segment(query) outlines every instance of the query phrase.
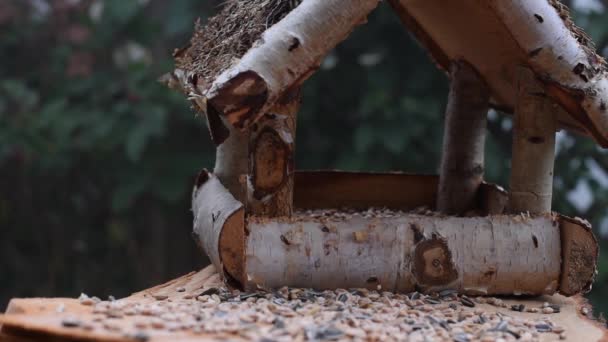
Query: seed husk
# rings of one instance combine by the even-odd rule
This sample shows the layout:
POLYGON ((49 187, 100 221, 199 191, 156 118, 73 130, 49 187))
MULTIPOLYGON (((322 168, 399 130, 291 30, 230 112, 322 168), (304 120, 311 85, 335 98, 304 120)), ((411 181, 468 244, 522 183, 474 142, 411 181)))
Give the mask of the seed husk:
POLYGON ((133 339, 140 342, 145 342, 149 340, 150 338, 150 336, 144 332, 140 331, 138 331, 133 335, 133 339))
POLYGON ((525 305, 523 304, 515 304, 517 305, 512 305, 511 308, 513 311, 522 312, 525 310, 525 305))
POLYGON ((69 328, 73 328, 80 327, 82 324, 82 322, 74 317, 67 317, 63 319, 62 318, 61 325, 64 327, 69 328))
MULTIPOLYGON (((98 312, 98 322, 93 322, 93 317, 82 319, 80 329, 105 327, 109 331, 121 331, 124 337, 145 342, 149 332, 168 334, 172 332, 204 333, 212 338, 225 339, 229 336, 252 341, 279 341, 312 339, 317 340, 345 340, 351 338, 362 340, 416 340, 426 335, 428 340, 478 341, 538 340, 543 333, 552 333, 554 338, 564 333, 564 328, 552 325, 549 316, 526 319, 516 316, 514 312, 490 310, 484 305, 474 306, 482 301, 479 297, 460 296, 454 289, 425 294, 417 292, 409 294, 397 294, 366 289, 330 290, 297 289, 284 287, 278 290, 244 293, 229 290, 223 287, 201 288, 200 301, 187 300, 191 291, 164 300, 150 301, 154 296, 150 293, 142 303, 123 300, 94 304, 93 309, 98 312), (137 332, 144 334, 137 339, 137 332)), ((529 311, 523 304, 508 305, 514 311, 529 311)), ((498 299, 490 299, 495 306, 507 305, 498 299)), ((554 304, 550 304, 544 308, 556 311, 554 304)))
POLYGON ((210 296, 212 295, 216 295, 220 293, 219 289, 214 287, 212 287, 210 288, 205 290, 198 296, 203 296, 207 295, 210 296))
POLYGON ((461 302, 464 306, 469 307, 475 307, 476 305, 472 300, 465 296, 462 296, 461 298, 461 302))
POLYGON ((535 327, 538 332, 550 332, 552 331, 552 327, 548 324, 543 323, 539 324, 536 324, 535 327))
POLYGON ((545 307, 542 309, 542 313, 546 314, 550 314, 554 313, 554 312, 553 308, 549 307, 545 307))

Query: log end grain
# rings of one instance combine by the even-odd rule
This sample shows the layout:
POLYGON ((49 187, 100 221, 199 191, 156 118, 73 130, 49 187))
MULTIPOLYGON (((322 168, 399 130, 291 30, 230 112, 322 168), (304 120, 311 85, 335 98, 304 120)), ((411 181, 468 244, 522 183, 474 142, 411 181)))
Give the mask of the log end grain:
POLYGON ((562 267, 561 282, 559 292, 564 295, 569 296, 590 291, 593 282, 597 273, 597 263, 599 255, 599 248, 598 243, 591 229, 591 225, 587 221, 577 218, 572 218, 561 216, 560 221, 562 248, 562 267))
POLYGON ((240 289, 244 283, 245 277, 245 209, 241 208, 230 216, 226 221, 220 235, 219 246, 220 256, 224 270, 237 284, 240 289))

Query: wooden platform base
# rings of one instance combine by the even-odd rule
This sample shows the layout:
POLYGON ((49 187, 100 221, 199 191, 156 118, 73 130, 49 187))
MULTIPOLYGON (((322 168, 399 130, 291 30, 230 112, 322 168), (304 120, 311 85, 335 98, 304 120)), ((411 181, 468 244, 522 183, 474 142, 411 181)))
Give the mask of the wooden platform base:
MULTIPOLYGON (((5 314, 0 316, 0 340, 15 341, 167 341, 193 341, 246 340, 238 335, 215 334, 185 330, 171 332, 167 329, 146 329, 146 335, 140 336, 128 335, 127 331, 132 328, 138 316, 125 316, 114 319, 112 327, 115 331, 99 328, 88 330, 83 328, 65 327, 66 317, 74 317, 81 321, 94 320, 93 306, 82 305, 79 300, 66 298, 35 299, 12 299, 5 314)), ((510 299, 502 298, 507 308, 486 304, 477 304, 475 308, 462 308, 462 310, 483 311, 485 315, 498 312, 513 319, 520 318, 528 320, 535 320, 547 317, 557 326, 564 328, 566 335, 561 337, 568 341, 608 341, 608 331, 597 322, 583 315, 584 307, 590 308, 583 297, 569 297, 557 296, 523 299, 510 299), (560 306, 560 312, 547 315, 540 313, 518 312, 510 309, 512 305, 522 304, 529 308, 534 307, 541 307, 544 302, 560 306)), ((120 302, 144 304, 158 303, 160 299, 167 302, 178 302, 188 294, 200 294, 207 289, 218 287, 222 285, 218 276, 213 267, 208 267, 198 272, 194 272, 164 284, 131 295, 120 302)), ((543 341, 559 340, 559 334, 551 333, 541 333, 536 340, 543 341)))

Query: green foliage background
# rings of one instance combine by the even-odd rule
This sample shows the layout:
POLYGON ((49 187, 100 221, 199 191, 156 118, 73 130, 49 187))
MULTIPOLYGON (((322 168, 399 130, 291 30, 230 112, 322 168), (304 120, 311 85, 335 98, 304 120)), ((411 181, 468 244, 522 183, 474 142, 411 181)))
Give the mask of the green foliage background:
MULTIPOLYGON (((188 41, 195 19, 213 14, 220 1, 172 0, 0 0, 0 308, 13 296, 77 296, 81 291, 102 296, 110 294, 121 296, 196 269, 207 263, 190 240, 191 221, 190 194, 193 178, 202 167, 212 168, 214 150, 202 120, 194 115, 184 98, 155 81, 172 67, 170 52, 188 41)), ((447 77, 436 69, 384 3, 369 21, 328 57, 323 67, 304 87, 304 107, 298 119, 297 164, 300 169, 395 170, 436 173, 440 153, 443 113, 447 96, 447 77)), ((608 229, 608 155, 589 139, 560 133, 556 169, 554 209, 590 219, 605 248, 608 229)), ((490 113, 486 179, 508 185, 511 118, 500 113, 490 113)), ((596 9, 575 12, 576 21, 589 31, 603 52, 608 44, 608 14, 598 1, 596 9)), ((591 299, 600 311, 608 312, 608 256, 604 253, 591 299)))

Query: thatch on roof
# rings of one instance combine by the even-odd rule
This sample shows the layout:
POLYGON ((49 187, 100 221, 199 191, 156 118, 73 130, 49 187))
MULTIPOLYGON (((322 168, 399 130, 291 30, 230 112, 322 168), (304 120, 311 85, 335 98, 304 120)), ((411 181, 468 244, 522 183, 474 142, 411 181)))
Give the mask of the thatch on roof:
MULTIPOLYGON (((605 60, 596 53, 594 44, 588 35, 572 21, 568 8, 558 0, 528 2, 521 0, 507 2, 492 0, 481 6, 478 1, 468 0, 453 4, 435 0, 388 0, 405 24, 429 51, 432 57, 446 71, 452 59, 463 59, 475 66, 492 89, 492 104, 497 108, 513 111, 517 97, 515 84, 516 66, 528 65, 545 84, 547 94, 563 107, 558 116, 560 127, 592 135, 600 145, 608 147, 608 67, 605 60)), ((191 99, 197 97, 198 108, 206 113, 207 101, 231 124, 242 130, 254 122, 279 99, 283 93, 295 84, 300 84, 313 73, 318 63, 328 51, 345 38, 355 24, 374 8, 372 0, 332 0, 306 2, 290 15, 286 16, 303 0, 227 0, 220 14, 212 18, 203 26, 198 22, 190 46, 175 53, 177 68, 172 78, 191 99), (242 83, 250 87, 237 96, 234 92, 242 83), (331 38, 326 35, 328 31, 334 32, 331 38), (340 25, 349 25, 343 31, 340 25), (289 54, 282 51, 288 46, 289 54)))
POLYGON ((583 29, 576 25, 572 19, 569 8, 559 0, 548 0, 551 5, 556 9, 560 17, 563 21, 565 25, 569 29, 588 55, 590 65, 596 67, 593 71, 597 73, 602 72, 608 72, 608 65, 603 57, 598 55, 595 44, 592 39, 583 29))
POLYGON ((209 19, 205 25, 201 24, 200 19, 196 22, 194 34, 189 44, 185 49, 177 50, 174 55, 177 68, 184 70, 188 74, 194 75, 196 79, 190 81, 206 89, 214 80, 220 74, 231 66, 247 52, 261 37, 266 30, 278 22, 303 0, 229 0, 224 3, 223 8, 219 14, 209 19))

